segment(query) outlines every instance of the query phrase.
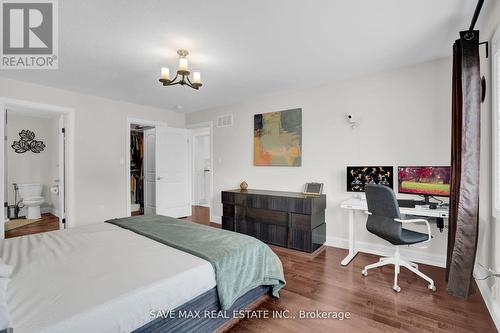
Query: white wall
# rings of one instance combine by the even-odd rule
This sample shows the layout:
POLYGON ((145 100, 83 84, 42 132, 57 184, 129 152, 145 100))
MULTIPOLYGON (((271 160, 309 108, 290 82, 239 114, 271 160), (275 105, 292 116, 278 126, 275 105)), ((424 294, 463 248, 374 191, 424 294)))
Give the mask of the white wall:
POLYGON ((53 208, 53 201, 49 191, 54 182, 53 171, 57 164, 57 154, 58 150, 57 133, 57 127, 53 129, 54 123, 57 124, 57 118, 44 118, 21 115, 9 110, 8 114, 6 131, 7 139, 7 174, 8 200, 9 204, 15 204, 14 192, 12 184, 33 183, 39 183, 43 185, 43 191, 42 196, 46 199, 41 208, 53 208), (19 134, 23 130, 29 130, 35 132, 35 140, 43 141, 46 146, 42 152, 36 153, 29 151, 20 154, 15 152, 11 146, 14 141, 20 141, 19 134), (56 139, 54 142, 54 132, 55 130, 56 139))
MULTIPOLYGON (((234 113, 234 127, 214 129, 214 183, 213 214, 221 216, 220 190, 237 188, 241 180, 246 180, 251 188, 296 191, 302 191, 305 183, 313 181, 325 183, 324 190, 327 196, 327 234, 330 243, 343 245, 348 236, 347 213, 339 208, 340 202, 351 196, 345 190, 345 166, 353 165, 448 165, 450 161, 451 69, 451 59, 443 59, 393 71, 327 86, 265 96, 236 105, 188 114, 185 121, 189 124, 213 120, 220 114, 234 113), (303 146, 302 167, 253 167, 253 114, 302 107, 303 127, 303 146), (359 127, 351 130, 345 119, 345 113, 354 113, 360 122, 359 127)), ((446 232, 441 234, 434 228, 434 238, 429 248, 422 251, 435 263, 444 264, 446 249, 446 232)), ((365 217, 359 215, 356 221, 356 230, 359 241, 383 245, 382 241, 365 230, 365 217)))
POLYGON ((124 163, 128 163, 126 156, 127 117, 167 122, 170 127, 184 127, 184 115, 170 111, 71 92, 63 90, 7 79, 0 77, 0 97, 11 98, 66 107, 75 108, 75 199, 75 223, 78 225, 101 222, 107 219, 126 215, 127 204, 127 192, 130 186, 126 182, 126 173, 124 163))

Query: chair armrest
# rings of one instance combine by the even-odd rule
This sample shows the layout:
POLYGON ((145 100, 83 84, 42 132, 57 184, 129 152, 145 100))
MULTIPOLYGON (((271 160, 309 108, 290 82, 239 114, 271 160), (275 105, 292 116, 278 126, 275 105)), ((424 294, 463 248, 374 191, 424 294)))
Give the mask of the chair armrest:
POLYGON ((430 241, 432 236, 431 234, 431 230, 429 222, 425 219, 410 219, 404 220, 396 218, 395 217, 394 221, 404 224, 409 223, 416 223, 423 222, 425 223, 427 228, 428 240, 424 242, 428 242, 430 241))

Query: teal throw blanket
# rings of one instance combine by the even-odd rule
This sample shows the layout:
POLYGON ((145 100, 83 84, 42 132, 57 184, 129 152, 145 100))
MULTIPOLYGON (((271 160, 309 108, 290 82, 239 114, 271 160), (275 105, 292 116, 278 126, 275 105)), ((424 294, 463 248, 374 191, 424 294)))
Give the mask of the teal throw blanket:
POLYGON ((210 262, 214 268, 216 277, 217 289, 222 310, 227 310, 241 296, 247 292, 261 285, 267 285, 272 286, 272 295, 279 298, 279 291, 285 284, 282 263, 276 254, 264 243, 252 237, 245 235, 187 221, 159 215, 148 215, 115 219, 106 221, 154 240, 204 259, 210 262))

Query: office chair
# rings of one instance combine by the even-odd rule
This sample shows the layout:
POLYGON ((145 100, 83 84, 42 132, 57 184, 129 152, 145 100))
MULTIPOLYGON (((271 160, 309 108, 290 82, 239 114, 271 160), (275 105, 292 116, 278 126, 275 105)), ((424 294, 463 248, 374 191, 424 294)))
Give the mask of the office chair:
POLYGON ((406 246, 428 242, 432 239, 429 221, 423 219, 416 219, 402 220, 397 200, 393 191, 388 187, 381 185, 370 184, 365 186, 366 197, 368 208, 368 217, 366 226, 368 231, 389 242, 395 246, 395 253, 393 257, 380 258, 379 262, 365 266, 361 273, 366 277, 368 274, 368 270, 386 265, 394 265, 394 279, 393 290, 399 293, 401 289, 398 285, 398 275, 400 272, 400 266, 405 267, 425 280, 429 283, 428 288, 433 291, 437 289, 433 280, 418 270, 418 265, 414 263, 407 261, 400 257, 400 246, 406 246), (427 234, 414 231, 403 228, 404 224, 419 222, 424 222, 427 227, 427 234))

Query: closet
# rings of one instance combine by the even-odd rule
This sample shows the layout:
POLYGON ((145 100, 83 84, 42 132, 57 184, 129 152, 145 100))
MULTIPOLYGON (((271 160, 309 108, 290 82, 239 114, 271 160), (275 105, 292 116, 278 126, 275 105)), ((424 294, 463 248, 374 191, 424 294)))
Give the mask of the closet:
POLYGON ((130 124, 130 208, 131 215, 148 215, 156 213, 156 166, 155 159, 156 131, 155 127, 146 125, 130 124))
POLYGON ((144 135, 143 130, 132 127, 130 133, 130 180, 131 202, 131 211, 132 215, 142 215, 144 212, 144 135))

